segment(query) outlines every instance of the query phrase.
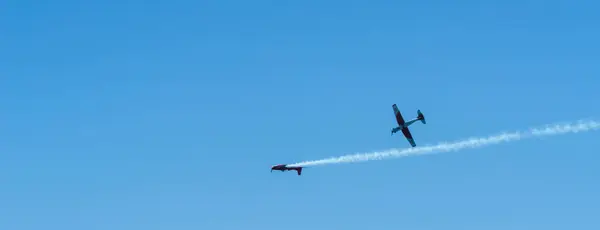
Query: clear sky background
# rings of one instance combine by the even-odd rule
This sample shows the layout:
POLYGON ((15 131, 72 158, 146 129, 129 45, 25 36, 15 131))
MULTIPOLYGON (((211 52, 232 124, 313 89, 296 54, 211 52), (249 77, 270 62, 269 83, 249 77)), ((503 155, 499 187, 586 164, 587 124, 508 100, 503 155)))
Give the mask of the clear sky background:
POLYGON ((238 229, 285 230, 365 229, 464 230, 599 229, 600 202, 599 132, 549 137, 445 154, 308 168, 299 177, 293 172, 268 172, 271 165, 410 146, 402 136, 389 136, 395 122, 391 105, 396 102, 406 118, 412 118, 420 108, 427 118, 427 125, 416 124, 410 128, 419 146, 570 120, 600 117, 599 18, 598 1, 547 0, 457 1, 426 0, 418 1, 234 1, 230 0, 180 1, 86 1, 64 0, 50 1, 6 0, 0 6, 0 229, 21 230, 60 229, 145 230, 238 229))

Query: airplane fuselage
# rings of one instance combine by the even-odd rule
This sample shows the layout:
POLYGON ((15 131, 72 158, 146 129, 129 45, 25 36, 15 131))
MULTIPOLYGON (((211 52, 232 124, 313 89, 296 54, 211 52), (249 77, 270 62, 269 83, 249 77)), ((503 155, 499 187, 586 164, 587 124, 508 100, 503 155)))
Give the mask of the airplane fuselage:
POLYGON ((299 175, 301 175, 302 169, 302 167, 288 167, 287 165, 283 164, 281 165, 276 165, 271 168, 271 171, 275 170, 282 171, 282 172, 294 170, 298 172, 296 173, 299 175))
POLYGON ((392 132, 395 133, 399 131, 404 128, 406 128, 413 124, 414 123, 420 119, 416 118, 411 120, 410 120, 406 122, 400 126, 395 127, 392 132))

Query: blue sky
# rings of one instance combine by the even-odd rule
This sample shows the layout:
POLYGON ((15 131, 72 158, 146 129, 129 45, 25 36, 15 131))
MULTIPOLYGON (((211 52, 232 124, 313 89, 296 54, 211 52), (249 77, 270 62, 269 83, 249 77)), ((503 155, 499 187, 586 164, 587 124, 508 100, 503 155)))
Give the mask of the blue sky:
POLYGON ((212 1, 47 1, 5 1, 0 10, 0 132, 0 229, 30 230, 129 229, 264 229, 411 229, 512 230, 600 228, 596 213, 600 212, 598 153, 600 135, 594 132, 532 140, 446 154, 309 168, 299 177, 293 173, 269 172, 270 165, 409 146, 405 139, 388 133, 395 124, 391 105, 396 102, 405 117, 412 117, 421 108, 429 124, 411 127, 418 146, 581 118, 597 118, 600 80, 597 1, 436 1, 212 1))

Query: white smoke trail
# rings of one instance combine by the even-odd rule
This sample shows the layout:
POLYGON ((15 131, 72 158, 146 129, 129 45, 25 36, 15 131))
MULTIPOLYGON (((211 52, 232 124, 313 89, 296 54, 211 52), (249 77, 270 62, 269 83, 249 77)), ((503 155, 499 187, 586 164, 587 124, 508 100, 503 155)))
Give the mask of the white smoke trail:
POLYGON ((312 161, 308 161, 287 165, 290 166, 300 166, 304 167, 331 164, 347 163, 367 161, 418 155, 456 151, 468 148, 475 148, 502 143, 503 142, 510 142, 528 138, 547 136, 551 136, 570 133, 574 133, 590 131, 600 129, 600 123, 596 121, 580 121, 564 124, 547 125, 543 128, 533 128, 527 131, 518 131, 510 133, 504 133, 485 137, 475 138, 449 143, 444 142, 436 145, 410 148, 404 149, 392 149, 384 151, 368 153, 361 153, 312 161))

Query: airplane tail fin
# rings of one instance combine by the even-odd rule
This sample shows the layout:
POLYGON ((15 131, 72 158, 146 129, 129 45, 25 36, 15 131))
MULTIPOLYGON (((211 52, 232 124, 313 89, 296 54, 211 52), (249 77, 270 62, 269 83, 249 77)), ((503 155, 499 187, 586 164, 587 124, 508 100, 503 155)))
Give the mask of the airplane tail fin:
POLYGON ((417 112, 417 119, 418 119, 424 124, 426 124, 426 122, 425 118, 423 114, 419 109, 417 112))

